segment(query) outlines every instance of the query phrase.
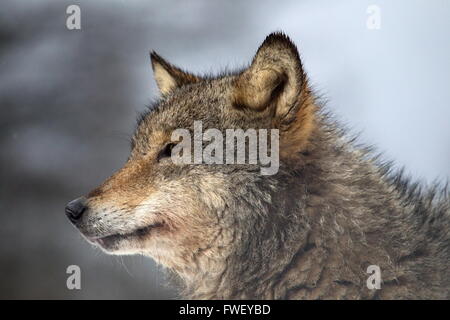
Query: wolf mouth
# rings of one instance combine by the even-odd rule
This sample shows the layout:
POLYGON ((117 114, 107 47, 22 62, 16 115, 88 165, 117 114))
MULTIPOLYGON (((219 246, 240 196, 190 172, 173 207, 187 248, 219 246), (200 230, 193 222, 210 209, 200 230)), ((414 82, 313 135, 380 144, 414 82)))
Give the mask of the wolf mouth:
POLYGON ((116 243, 123 240, 127 240, 133 238, 142 238, 148 235, 152 230, 163 227, 165 223, 159 222, 160 223, 155 223, 142 228, 137 229, 134 231, 129 233, 123 234, 118 233, 105 236, 95 237, 87 237, 89 241, 102 247, 106 249, 112 246, 116 243))

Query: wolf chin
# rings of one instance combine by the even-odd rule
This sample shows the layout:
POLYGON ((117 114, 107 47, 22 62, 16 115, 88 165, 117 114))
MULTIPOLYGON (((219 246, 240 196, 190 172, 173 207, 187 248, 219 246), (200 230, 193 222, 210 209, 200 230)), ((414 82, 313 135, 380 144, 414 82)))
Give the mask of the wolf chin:
POLYGON ((180 279, 180 294, 185 298, 204 299, 448 299, 450 288, 450 225, 449 194, 446 188, 422 190, 419 185, 408 182, 401 173, 395 173, 367 150, 356 146, 324 110, 310 87, 296 47, 284 33, 272 33, 264 40, 247 68, 217 76, 199 76, 184 71, 167 62, 156 53, 151 54, 152 67, 161 96, 140 118, 132 140, 131 154, 123 167, 96 189, 66 205, 66 215, 87 240, 111 254, 140 254, 151 257, 180 279), (227 129, 279 129, 279 169, 276 175, 261 175, 258 165, 174 164, 170 159, 172 147, 171 133, 178 128, 193 130, 193 121, 202 121, 204 130, 214 128, 223 132, 227 129), (371 265, 377 265, 381 272, 380 290, 368 290, 366 270, 371 265))

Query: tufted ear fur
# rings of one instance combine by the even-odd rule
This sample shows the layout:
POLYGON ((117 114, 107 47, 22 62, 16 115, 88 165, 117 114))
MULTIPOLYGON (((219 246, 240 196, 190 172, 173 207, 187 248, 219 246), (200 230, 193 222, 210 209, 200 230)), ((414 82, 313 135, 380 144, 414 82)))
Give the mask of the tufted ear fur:
POLYGON ((162 95, 168 94, 173 90, 187 84, 194 83, 200 81, 200 78, 192 74, 186 72, 172 65, 166 61, 154 51, 150 53, 152 66, 154 73, 154 77, 158 87, 162 95))

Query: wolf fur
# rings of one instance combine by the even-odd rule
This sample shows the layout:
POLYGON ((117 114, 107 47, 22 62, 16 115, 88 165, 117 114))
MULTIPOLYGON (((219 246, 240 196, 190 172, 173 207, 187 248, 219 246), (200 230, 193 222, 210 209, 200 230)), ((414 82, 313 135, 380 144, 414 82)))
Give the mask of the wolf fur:
POLYGON ((76 225, 87 239, 113 254, 141 254, 151 257, 164 266, 180 280, 182 297, 199 299, 450 299, 450 223, 449 196, 446 188, 421 191, 420 185, 410 183, 402 174, 395 173, 365 148, 358 147, 324 110, 311 89, 296 47, 284 33, 273 33, 266 37, 248 68, 215 76, 200 76, 191 74, 172 65, 155 53, 151 54, 153 68, 161 96, 140 119, 132 141, 131 155, 124 167, 86 196, 87 211, 76 225), (228 128, 280 129, 280 167, 277 175, 263 176, 255 165, 174 165, 166 155, 171 132, 178 128, 192 129, 194 120, 201 120, 205 129, 214 128, 224 131, 228 128), (381 271, 381 290, 371 290, 366 286, 368 265, 378 265, 381 271))

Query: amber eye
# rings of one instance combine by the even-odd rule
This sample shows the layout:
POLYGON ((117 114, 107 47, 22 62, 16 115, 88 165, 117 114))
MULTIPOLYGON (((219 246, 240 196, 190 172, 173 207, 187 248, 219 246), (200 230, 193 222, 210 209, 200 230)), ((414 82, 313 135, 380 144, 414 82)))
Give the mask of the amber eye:
POLYGON ((167 143, 164 148, 160 151, 157 157, 157 161, 159 162, 161 160, 165 158, 171 157, 172 151, 172 150, 175 145, 174 143, 167 143))

